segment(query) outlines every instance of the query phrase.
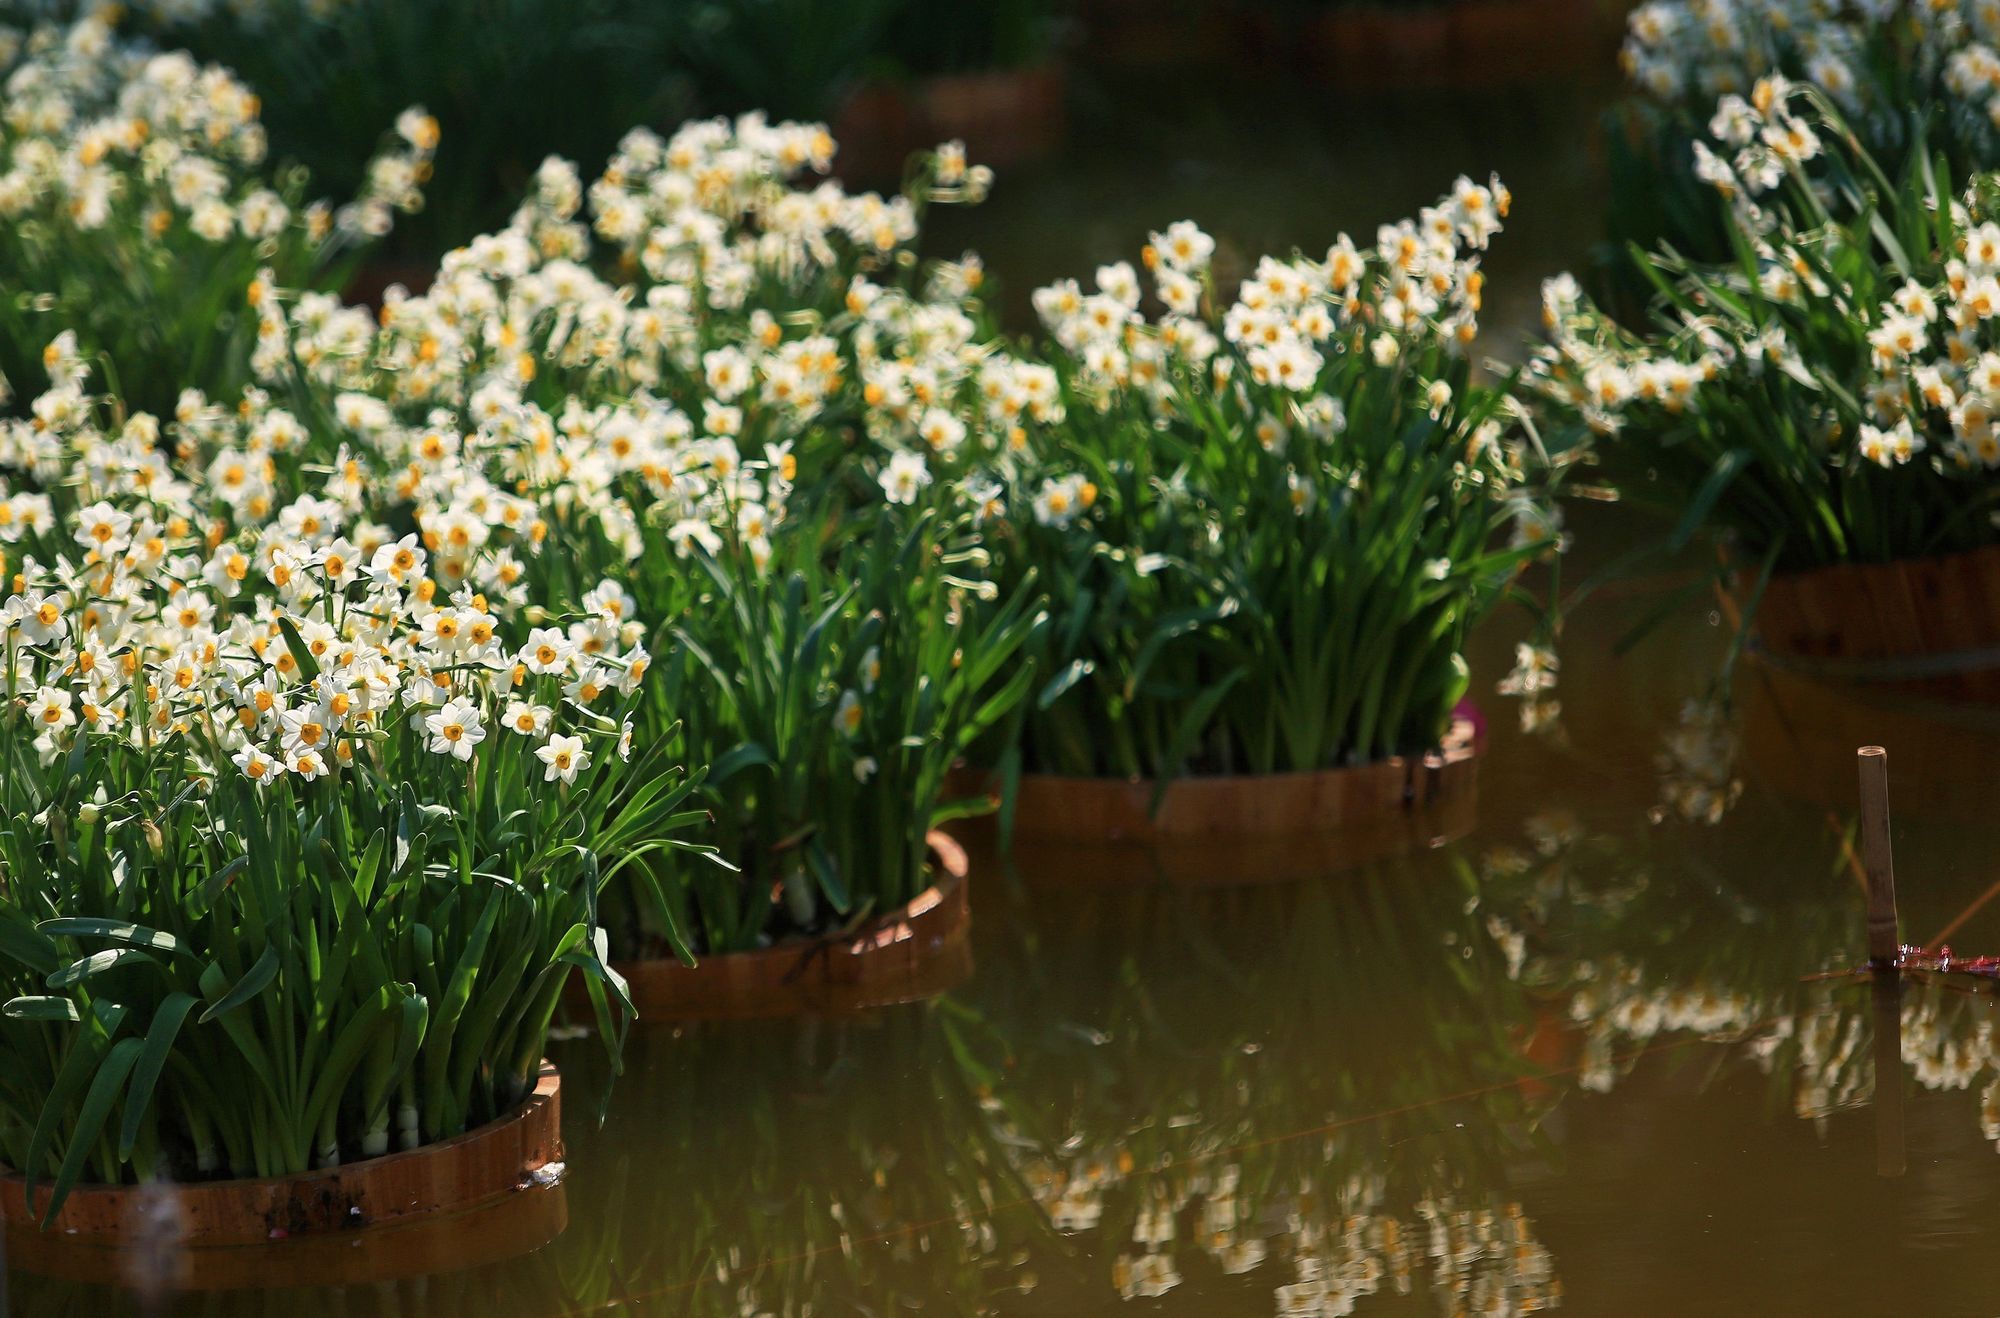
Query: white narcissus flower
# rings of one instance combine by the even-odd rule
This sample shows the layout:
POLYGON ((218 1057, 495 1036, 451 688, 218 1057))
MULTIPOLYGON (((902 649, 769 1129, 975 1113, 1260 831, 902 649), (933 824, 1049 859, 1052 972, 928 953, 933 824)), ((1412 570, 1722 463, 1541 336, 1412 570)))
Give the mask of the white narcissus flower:
POLYGON ((100 501, 80 510, 77 515, 76 541, 88 548, 103 552, 121 544, 130 533, 133 523, 131 516, 106 502, 100 501))
POLYGON ((1316 501, 1317 493, 1311 481, 1296 471, 1288 471, 1287 478, 1289 500, 1294 511, 1301 516, 1311 512, 1316 501))
POLYGON ((328 741, 329 712, 315 705, 281 711, 279 716, 284 748, 289 756, 303 750, 323 750, 328 741))
POLYGON ((454 697, 437 711, 426 718, 425 727, 430 735, 428 748, 435 753, 448 754, 461 761, 468 761, 485 735, 478 708, 464 698, 454 697))
POLYGON ((1207 267, 1215 249, 1214 239, 1200 229, 1193 221, 1181 220, 1170 224, 1165 231, 1150 235, 1150 244, 1161 262, 1172 271, 1183 273, 1199 272, 1207 267))
POLYGON ((546 674, 564 671, 573 652, 572 643, 560 629, 543 627, 531 630, 526 643, 521 648, 518 658, 532 673, 546 674))
POLYGON ((38 691, 30 706, 36 726, 46 732, 59 732, 73 725, 76 720, 72 707, 73 695, 69 690, 45 686, 38 691))
POLYGON ((286 771, 285 763, 270 756, 257 746, 247 745, 232 757, 233 762, 246 779, 260 783, 272 781, 286 771))
POLYGON ((590 756, 580 736, 557 734, 536 750, 534 755, 544 763, 544 782, 560 780, 564 784, 572 783, 578 774, 590 765, 590 756))
POLYGON ((553 712, 547 705, 516 701, 509 704, 502 718, 503 725, 510 731, 523 736, 539 736, 546 732, 553 720, 553 712))
POLYGON ((885 499, 892 504, 912 504, 920 492, 931 483, 932 478, 923 455, 902 450, 893 455, 879 478, 885 499))
POLYGON ((329 772, 327 761, 319 752, 307 748, 289 753, 287 764, 290 772, 309 782, 313 781, 329 772))

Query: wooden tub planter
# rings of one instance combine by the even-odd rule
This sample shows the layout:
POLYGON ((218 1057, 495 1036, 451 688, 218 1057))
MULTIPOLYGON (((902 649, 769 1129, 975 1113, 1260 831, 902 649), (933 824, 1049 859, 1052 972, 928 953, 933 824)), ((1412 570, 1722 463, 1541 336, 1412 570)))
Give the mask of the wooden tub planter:
POLYGON ((6 1225, 8 1262, 42 1275, 145 1289, 196 1289, 355 1284, 455 1270, 525 1254, 551 1242, 566 1226, 558 1071, 544 1061, 533 1095, 517 1109, 475 1130, 442 1142, 310 1172, 271 1178, 75 1187, 46 1229, 39 1224, 50 1193, 45 1179, 36 1185, 35 1213, 29 1210, 25 1177, 10 1172, 0 1176, 0 1218, 6 1225))
MULTIPOLYGON (((770 1018, 802 1014, 840 1014, 932 997, 962 983, 972 972, 966 851, 942 832, 927 837, 937 881, 902 908, 843 932, 746 951, 700 957, 692 967, 668 956, 613 964, 627 982, 640 1025, 700 1020, 770 1018)), ((580 1019, 589 1019, 589 1006, 576 979, 569 984, 569 1003, 580 1019)))
POLYGON ((841 143, 840 168, 843 176, 856 183, 898 181, 910 155, 953 139, 965 142, 969 161, 1005 170, 1043 160, 1061 147, 1067 136, 1067 78, 1060 64, 1046 63, 1022 67, 930 75, 906 83, 870 82, 856 89, 841 106, 834 121, 834 137, 841 143))
MULTIPOLYGON (((1855 683, 1886 691, 1918 694, 1942 701, 2000 705, 2000 545, 1956 554, 1878 564, 1848 564, 1774 575, 1768 583, 1753 618, 1757 641, 1775 665, 1818 680, 1855 683)), ((1736 598, 1745 599, 1754 581, 1738 576, 1736 598)))
POLYGON ((1327 78, 1343 89, 1398 90, 1512 86, 1575 74, 1579 70, 1608 69, 1623 34, 1622 10, 1593 0, 1461 0, 1450 4, 1377 3, 1335 7, 1319 17, 1308 43, 1327 78))
POLYGON ((379 315, 385 302, 387 291, 394 286, 400 286, 413 296, 419 296, 428 291, 437 274, 438 261, 402 260, 369 260, 358 267, 341 293, 343 301, 351 305, 365 306, 379 315))
POLYGON ((1062 147, 1066 134, 1066 78, 1060 65, 1049 63, 1025 67, 934 75, 920 81, 914 90, 918 121, 928 130, 925 146, 956 139, 966 142, 970 160, 1004 170, 1043 160, 1062 147))
POLYGON ((1155 878, 1184 883, 1219 885, 1297 880, 1346 870, 1408 850, 1437 846, 1468 833, 1475 822, 1480 738, 1471 718, 1456 718, 1438 751, 1346 768, 1265 775, 1191 776, 1171 780, 1162 794, 1153 780, 1022 774, 1014 806, 1013 853, 1023 868, 1086 879, 1155 878))

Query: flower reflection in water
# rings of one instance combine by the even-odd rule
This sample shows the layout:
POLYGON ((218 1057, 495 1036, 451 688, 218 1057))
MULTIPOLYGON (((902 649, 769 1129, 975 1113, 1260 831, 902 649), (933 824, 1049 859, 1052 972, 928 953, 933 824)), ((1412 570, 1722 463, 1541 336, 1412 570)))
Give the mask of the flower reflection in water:
POLYGON ((1667 731, 1655 759, 1661 781, 1661 799, 1655 817, 1672 816, 1688 822, 1716 824, 1738 803, 1744 786, 1738 771, 1740 743, 1735 710, 1726 699, 1714 694, 1684 700, 1677 723, 1667 731))
MULTIPOLYGON (((1448 864, 1391 864, 1333 884, 1234 890, 1068 890, 1072 925, 1061 938, 1042 930, 1019 1004, 997 1006, 993 1023, 1022 1052, 984 1103, 995 1139, 1051 1228, 1079 1259, 1107 1267, 1112 1289, 1126 1300, 1150 1300, 1181 1288, 1207 1297, 1235 1277, 1266 1279, 1277 1314, 1351 1314, 1370 1297, 1413 1297, 1440 1313, 1528 1313, 1558 1306, 1563 1292, 1553 1258, 1506 1187, 1510 1167, 1543 1143, 1537 1127, 1554 1093, 1518 1084, 1535 1011, 1487 940, 1475 874, 1448 864), (1209 992, 1175 991, 1197 965, 1209 992), (1110 965, 1111 993, 1088 1001, 1078 986, 1103 986, 1110 965), (1069 962, 1098 964, 1094 980, 1072 976, 1069 962)), ((1564 844, 1563 826, 1550 822, 1550 846, 1564 844)))
MULTIPOLYGON (((1658 873, 1607 836, 1585 833, 1564 820, 1542 819, 1530 828, 1534 849, 1495 848, 1480 865, 1485 932, 1514 980, 1562 1015, 1580 1088, 1602 1094, 1614 1090, 1653 1052, 1682 1041, 1714 1044, 1764 1074, 1795 1116, 1824 1128, 1831 1116, 1875 1101, 1874 1016, 1866 973, 1850 973, 1861 957, 1860 902, 1780 871, 1771 889, 1751 882, 1766 876, 1755 855, 1741 856, 1729 879, 1704 867, 1688 875, 1658 873)), ((2000 1146, 2000 1044, 1996 1044, 1993 984, 1921 971, 1902 974, 1898 1039, 1892 1047, 1911 1079, 1926 1092, 1979 1091, 1984 1138, 2000 1146)))

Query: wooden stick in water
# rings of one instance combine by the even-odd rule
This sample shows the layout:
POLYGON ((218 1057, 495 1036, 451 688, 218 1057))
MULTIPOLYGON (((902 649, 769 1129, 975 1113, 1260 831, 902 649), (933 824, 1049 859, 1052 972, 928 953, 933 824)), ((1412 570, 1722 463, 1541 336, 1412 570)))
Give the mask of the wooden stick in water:
POLYGON ((1869 958, 1877 966, 1893 964, 1901 953, 1889 826, 1889 806, 1886 751, 1881 746, 1866 746, 1858 749, 1863 864, 1867 879, 1867 921, 1869 958))

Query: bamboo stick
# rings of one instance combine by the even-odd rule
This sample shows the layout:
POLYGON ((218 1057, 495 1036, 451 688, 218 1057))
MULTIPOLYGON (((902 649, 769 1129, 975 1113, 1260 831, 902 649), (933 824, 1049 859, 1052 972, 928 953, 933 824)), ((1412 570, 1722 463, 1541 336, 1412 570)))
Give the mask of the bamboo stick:
POLYGON ((1870 961, 1878 966, 1892 965, 1901 952, 1889 825, 1889 806, 1886 751, 1881 746, 1864 746, 1857 751, 1864 867, 1867 878, 1868 945, 1870 961))

